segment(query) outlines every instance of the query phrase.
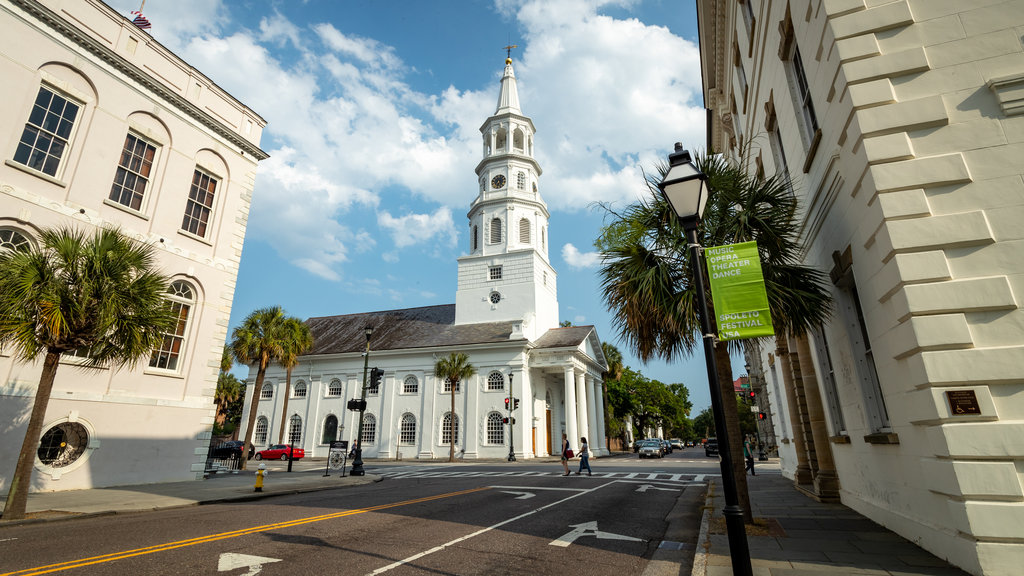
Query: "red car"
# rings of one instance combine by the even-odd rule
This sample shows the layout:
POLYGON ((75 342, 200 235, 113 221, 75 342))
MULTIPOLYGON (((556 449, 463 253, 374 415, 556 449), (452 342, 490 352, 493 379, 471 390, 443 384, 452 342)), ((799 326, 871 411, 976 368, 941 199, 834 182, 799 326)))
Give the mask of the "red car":
POLYGON ((293 448, 289 445, 285 444, 273 444, 268 449, 257 452, 255 457, 257 460, 270 459, 279 459, 286 462, 289 458, 289 452, 292 452, 292 460, 298 460, 304 457, 304 449, 300 448, 293 448))

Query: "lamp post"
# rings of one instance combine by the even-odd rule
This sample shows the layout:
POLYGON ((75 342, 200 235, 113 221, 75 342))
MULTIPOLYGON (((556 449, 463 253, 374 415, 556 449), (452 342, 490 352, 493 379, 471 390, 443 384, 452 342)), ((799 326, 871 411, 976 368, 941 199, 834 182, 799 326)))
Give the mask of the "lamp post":
POLYGON ((700 259, 702 250, 698 240, 697 227, 703 214, 709 193, 706 184, 707 176, 693 165, 689 152, 683 149, 681 143, 676 143, 674 152, 669 155, 669 171, 658 186, 667 201, 678 217, 685 230, 697 295, 702 336, 713 411, 721 459, 720 465, 724 488, 726 505, 723 511, 726 522, 727 534, 734 575, 751 576, 752 572, 742 510, 738 503, 738 494, 724 410, 722 392, 718 382, 718 372, 714 349, 714 334, 709 317, 706 299, 704 276, 700 259))
MULTIPOLYGON (((761 414, 763 413, 759 402, 765 399, 761 398, 756 404, 758 409, 755 419, 755 430, 759 452, 758 457, 758 461, 768 461, 761 438, 760 429, 762 425, 761 414)), ((752 372, 752 366, 748 361, 745 366, 752 391, 757 392, 756 390, 758 381, 752 372)))
POLYGON ((366 341, 366 347, 364 355, 364 372, 360 398, 360 406, 358 427, 356 431, 356 435, 355 457, 350 472, 350 476, 364 476, 365 472, 361 455, 362 450, 361 441, 363 426, 363 417, 365 410, 365 398, 367 385, 368 369, 368 361, 370 350, 370 342, 373 331, 372 326, 367 326, 364 330, 366 341))
POLYGON ((515 401, 512 384, 513 378, 513 373, 509 372, 509 411, 508 415, 509 421, 510 447, 508 457, 508 461, 510 462, 517 461, 514 452, 514 421, 513 414, 515 401))

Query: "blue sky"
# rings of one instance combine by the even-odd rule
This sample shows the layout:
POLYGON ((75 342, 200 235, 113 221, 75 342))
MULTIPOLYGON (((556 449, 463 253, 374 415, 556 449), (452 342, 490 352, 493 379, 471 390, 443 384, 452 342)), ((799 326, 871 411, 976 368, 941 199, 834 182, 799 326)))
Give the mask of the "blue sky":
MULTIPOLYGON (((642 172, 666 157, 676 140, 691 148, 704 145, 704 119, 694 2, 685 0, 431 0, 309 0, 305 1, 213 0, 148 0, 144 10, 155 38, 269 121, 260 146, 272 156, 259 167, 231 321, 232 328, 253 309, 277 304, 299 318, 454 303, 457 260, 468 248, 466 213, 478 190, 474 167, 481 157, 479 126, 494 112, 507 43, 519 45, 512 53, 523 111, 537 126, 535 155, 544 171, 540 191, 550 210, 550 256, 558 273, 560 316, 577 324, 594 324, 601 339, 620 346, 628 365, 666 383, 681 382, 689 387, 696 412, 710 404, 702 354, 672 365, 657 361, 644 366, 620 344, 598 290, 598 263, 593 245, 605 215, 593 203, 606 201, 621 207, 644 191, 642 172)), ((106 0, 126 16, 139 3, 106 0)))

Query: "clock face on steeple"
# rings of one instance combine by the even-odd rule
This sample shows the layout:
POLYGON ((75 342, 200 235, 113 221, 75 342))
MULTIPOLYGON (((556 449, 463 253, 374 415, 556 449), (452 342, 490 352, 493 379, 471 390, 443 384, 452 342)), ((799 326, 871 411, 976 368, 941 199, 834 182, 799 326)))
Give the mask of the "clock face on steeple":
POLYGON ((493 177, 491 181, 492 188, 497 189, 504 188, 506 183, 506 179, 504 175, 499 174, 493 177))

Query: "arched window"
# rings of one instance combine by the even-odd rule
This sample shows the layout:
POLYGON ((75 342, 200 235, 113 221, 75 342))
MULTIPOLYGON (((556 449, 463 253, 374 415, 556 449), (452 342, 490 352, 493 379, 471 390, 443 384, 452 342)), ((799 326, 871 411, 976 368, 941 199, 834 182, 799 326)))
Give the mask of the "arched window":
POLYGON ((324 422, 321 443, 324 444, 329 444, 337 439, 338 421, 337 417, 333 415, 328 415, 324 422))
POLYGON ((364 414, 361 438, 361 444, 374 443, 376 435, 376 422, 375 417, 371 414, 364 414))
POLYGON ((330 383, 328 387, 328 396, 341 396, 343 388, 341 382, 337 379, 333 379, 330 383))
POLYGON ((474 225, 472 228, 472 251, 478 250, 479 244, 479 231, 478 226, 474 225))
POLYGON ((520 171, 517 175, 517 189, 521 190, 525 189, 526 183, 526 176, 524 172, 520 171))
POLYGON ((414 394, 418 392, 418 380, 414 375, 409 375, 404 379, 403 386, 403 393, 410 394, 414 394))
POLYGON ((502 416, 497 412, 492 412, 488 414, 486 427, 487 433, 487 444, 504 444, 504 425, 502 421, 502 416))
POLYGON ((307 395, 307 386, 305 382, 299 381, 294 387, 293 397, 298 398, 305 398, 307 395))
POLYGON ((260 416, 256 422, 254 433, 254 443, 261 445, 266 444, 268 433, 268 421, 266 417, 260 416))
POLYGON ((60 468, 68 466, 76 461, 86 452, 89 442, 88 430, 79 422, 61 422, 45 432, 40 440, 37 455, 41 463, 53 468, 60 468))
POLYGON ((508 137, 508 133, 506 127, 502 127, 497 130, 496 137, 496 147, 497 151, 502 151, 506 149, 507 145, 508 137))
POLYGON ((487 390, 504 390, 504 377, 501 373, 497 371, 493 371, 488 375, 487 382, 487 390))
POLYGON ((530 223, 528 219, 522 218, 519 223, 519 242, 523 244, 530 244, 531 238, 530 223))
POLYGON ((416 419, 414 415, 406 412, 402 417, 400 425, 400 444, 407 445, 414 445, 416 440, 416 419))
POLYGON ((499 218, 495 218, 491 220, 490 231, 490 244, 496 244, 501 242, 502 234, 502 223, 499 218))
POLYGON ((453 416, 452 412, 446 412, 443 418, 441 432, 441 444, 450 444, 454 435, 455 440, 458 441, 459 425, 459 421, 457 416, 453 416))
POLYGON ((546 227, 542 228, 541 246, 542 250, 546 250, 546 227))
POLYGON ((17 230, 9 228, 2 228, 0 231, 0 250, 27 250, 31 248, 31 244, 27 237, 17 230))
POLYGON ((524 150, 524 138, 525 138, 523 130, 517 127, 513 134, 513 146, 514 150, 521 152, 524 150))
POLYGON ((289 430, 288 434, 289 444, 297 444, 301 442, 302 432, 302 418, 297 415, 292 415, 289 421, 289 430))
MULTIPOLYGON (((446 378, 444 381, 444 386, 443 391, 446 393, 451 393, 452 389, 452 381, 446 378)), ((460 385, 459 380, 455 382, 454 390, 456 393, 460 392, 460 385)))
POLYGON ((180 359, 185 349, 185 339, 189 322, 191 309, 195 301, 195 293, 191 285, 183 281, 173 281, 167 291, 166 298, 172 311, 177 318, 177 323, 172 331, 164 334, 164 338, 160 347, 153 352, 149 363, 150 367, 174 371, 178 369, 180 359))
POLYGON ((265 383, 261 389, 260 396, 261 400, 264 399, 273 399, 273 385, 269 383, 265 383))

